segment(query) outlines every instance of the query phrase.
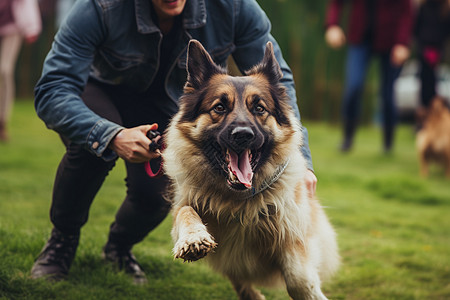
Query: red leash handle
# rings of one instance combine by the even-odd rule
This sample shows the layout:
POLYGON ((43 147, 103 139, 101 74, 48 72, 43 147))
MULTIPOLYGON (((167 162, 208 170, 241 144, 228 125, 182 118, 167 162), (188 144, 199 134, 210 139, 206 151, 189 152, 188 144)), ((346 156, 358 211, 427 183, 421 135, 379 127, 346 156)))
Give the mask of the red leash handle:
POLYGON ((150 178, 158 178, 162 176, 163 174, 163 163, 162 160, 159 166, 159 169, 158 169, 155 174, 152 169, 149 161, 144 163, 144 167, 147 174, 150 178))
MULTIPOLYGON (((161 157, 161 161, 160 161, 158 170, 156 172, 153 172, 150 162, 150 161, 145 162, 144 165, 145 170, 147 174, 150 178, 158 178, 164 175, 163 166, 163 160, 161 157)), ((164 142, 163 144, 162 142, 160 148, 161 153, 164 150, 165 146, 164 142)))
MULTIPOLYGON (((147 137, 152 141, 150 145, 149 146, 150 151, 155 151, 159 148, 161 152, 165 147, 163 142, 162 142, 160 133, 158 131, 150 130, 151 131, 147 132, 147 137)), ((162 176, 163 174, 163 162, 161 157, 161 161, 159 165, 159 169, 154 173, 151 167, 150 161, 144 163, 144 167, 146 172, 150 178, 158 178, 162 176)))

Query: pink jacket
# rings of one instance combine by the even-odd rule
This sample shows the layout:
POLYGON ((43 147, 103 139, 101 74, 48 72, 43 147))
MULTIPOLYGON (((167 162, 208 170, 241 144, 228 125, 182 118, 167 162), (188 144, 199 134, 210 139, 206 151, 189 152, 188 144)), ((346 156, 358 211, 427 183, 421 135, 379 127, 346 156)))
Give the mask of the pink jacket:
POLYGON ((42 24, 40 12, 37 0, 5 0, 8 1, 12 1, 11 6, 5 5, 5 7, 9 7, 12 13, 12 17, 10 21, 0 27, 0 36, 11 34, 19 32, 27 39, 33 39, 37 37, 40 33, 42 28, 42 24))

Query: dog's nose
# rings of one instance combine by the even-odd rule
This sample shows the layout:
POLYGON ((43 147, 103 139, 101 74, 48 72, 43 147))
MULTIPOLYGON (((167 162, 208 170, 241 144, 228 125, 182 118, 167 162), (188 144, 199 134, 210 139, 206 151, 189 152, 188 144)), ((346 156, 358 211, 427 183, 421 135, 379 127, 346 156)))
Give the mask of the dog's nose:
POLYGON ((251 141, 254 137, 254 133, 252 129, 250 127, 246 126, 238 126, 233 129, 231 133, 232 137, 234 140, 236 142, 240 144, 243 142, 247 142, 251 141))

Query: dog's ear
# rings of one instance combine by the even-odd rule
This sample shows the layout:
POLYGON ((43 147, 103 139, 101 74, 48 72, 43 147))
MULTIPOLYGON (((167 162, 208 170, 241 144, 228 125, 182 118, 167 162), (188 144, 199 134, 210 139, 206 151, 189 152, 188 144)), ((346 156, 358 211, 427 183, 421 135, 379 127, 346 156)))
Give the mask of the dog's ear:
POLYGON ((222 69, 214 63, 211 57, 199 41, 195 40, 191 40, 188 45, 187 64, 187 69, 188 75, 186 85, 187 88, 199 89, 212 75, 219 73, 224 73, 222 69))
POLYGON ((274 53, 273 45, 270 41, 267 42, 263 59, 260 64, 257 65, 245 74, 250 75, 257 73, 261 73, 265 75, 272 84, 275 84, 279 82, 283 76, 283 74, 274 53))
POLYGON ((275 105, 276 109, 274 110, 274 114, 276 119, 279 124, 290 124, 289 119, 284 112, 290 109, 289 98, 284 85, 279 81, 282 79, 283 75, 282 71, 278 62, 275 56, 273 45, 270 41, 266 44, 264 56, 261 62, 246 72, 245 71, 246 75, 251 75, 262 74, 268 80, 271 92, 275 105))

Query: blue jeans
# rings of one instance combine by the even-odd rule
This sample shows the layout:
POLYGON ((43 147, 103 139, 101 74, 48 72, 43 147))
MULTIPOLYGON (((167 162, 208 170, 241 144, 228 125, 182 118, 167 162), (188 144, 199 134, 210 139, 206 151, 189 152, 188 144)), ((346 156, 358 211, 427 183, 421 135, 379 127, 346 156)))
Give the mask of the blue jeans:
MULTIPOLYGON (((368 67, 371 58, 374 54, 369 43, 364 43, 360 45, 349 45, 348 50, 346 66, 346 79, 343 102, 342 111, 346 136, 349 135, 351 139, 358 121, 361 108, 361 98, 368 67)), ((397 114, 393 89, 394 83, 399 75, 401 68, 393 65, 390 60, 390 53, 379 53, 380 63, 380 79, 381 109, 383 121, 385 147, 390 148, 392 143, 393 133, 397 118, 397 114)))

